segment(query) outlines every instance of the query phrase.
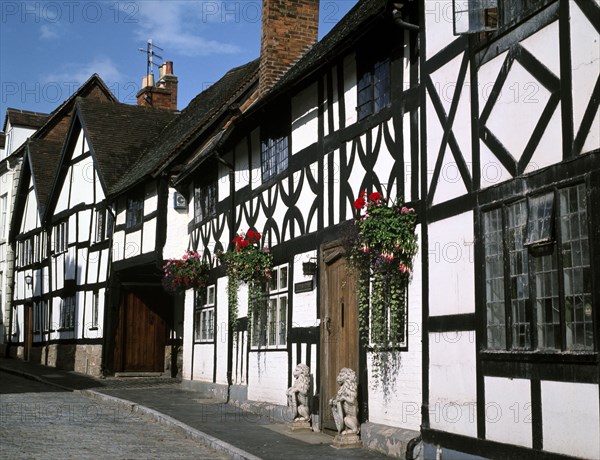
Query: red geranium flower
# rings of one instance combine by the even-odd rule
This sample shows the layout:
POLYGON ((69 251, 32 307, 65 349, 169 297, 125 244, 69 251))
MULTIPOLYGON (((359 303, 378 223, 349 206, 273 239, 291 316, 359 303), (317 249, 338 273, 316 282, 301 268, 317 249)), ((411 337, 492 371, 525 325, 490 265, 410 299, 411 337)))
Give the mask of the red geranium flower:
POLYGON ((365 200, 362 196, 358 198, 357 198, 354 203, 354 208, 358 210, 362 209, 365 205, 365 200))
POLYGON ((382 195, 378 192, 373 192, 369 195, 369 199, 374 202, 378 202, 382 200, 382 195))

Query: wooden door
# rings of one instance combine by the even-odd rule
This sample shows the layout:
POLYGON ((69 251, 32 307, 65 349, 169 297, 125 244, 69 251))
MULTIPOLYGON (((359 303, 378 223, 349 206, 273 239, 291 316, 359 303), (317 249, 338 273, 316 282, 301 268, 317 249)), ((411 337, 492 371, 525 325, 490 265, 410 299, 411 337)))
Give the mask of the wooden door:
POLYGON ((321 324, 321 371, 320 394, 322 429, 336 430, 335 424, 329 404, 329 400, 337 394, 338 388, 336 378, 340 370, 345 367, 353 369, 359 375, 359 339, 356 277, 348 271, 343 249, 339 244, 330 244, 322 247, 320 312, 321 324))
POLYGON ((23 359, 29 362, 31 350, 33 342, 33 304, 26 304, 24 307, 25 311, 24 320, 24 352, 23 359))
POLYGON ((121 342, 117 349, 121 359, 117 359, 116 368, 124 372, 164 372, 164 353, 168 331, 166 318, 168 317, 167 310, 168 306, 164 298, 156 289, 145 290, 141 288, 127 291, 122 295, 120 308, 121 312, 120 317, 121 321, 118 341, 121 342))

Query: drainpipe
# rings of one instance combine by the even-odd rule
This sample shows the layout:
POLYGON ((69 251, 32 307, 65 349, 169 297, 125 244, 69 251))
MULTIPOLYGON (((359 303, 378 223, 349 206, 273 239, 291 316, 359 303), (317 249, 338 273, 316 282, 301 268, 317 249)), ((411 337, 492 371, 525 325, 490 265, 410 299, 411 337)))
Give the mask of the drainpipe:
MULTIPOLYGON (((235 166, 223 158, 217 150, 216 158, 218 162, 228 168, 228 176, 230 187, 230 198, 229 221, 229 246, 236 235, 234 229, 235 221, 235 166)), ((232 374, 233 364, 233 331, 231 319, 229 316, 229 305, 228 308, 228 319, 227 326, 228 330, 227 339, 227 382, 228 383, 226 404, 230 402, 231 392, 231 388, 233 384, 233 378, 232 374)))

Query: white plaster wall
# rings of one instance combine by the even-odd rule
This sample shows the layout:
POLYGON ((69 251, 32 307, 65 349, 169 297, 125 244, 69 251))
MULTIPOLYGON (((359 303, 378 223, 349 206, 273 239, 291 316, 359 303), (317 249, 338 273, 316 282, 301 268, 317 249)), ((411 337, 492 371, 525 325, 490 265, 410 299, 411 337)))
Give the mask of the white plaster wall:
POLYGON ((356 58, 355 54, 350 54, 344 58, 343 63, 344 87, 344 100, 346 120, 344 125, 348 126, 357 122, 357 94, 356 87, 357 83, 356 68, 356 58))
POLYGON ((98 272, 100 260, 100 251, 90 251, 87 256, 88 267, 87 272, 87 283, 96 283, 98 280, 98 272))
POLYGON ((69 205, 69 194, 70 190, 72 169, 70 167, 61 186, 61 190, 59 196, 55 209, 55 215, 67 209, 69 205))
MULTIPOLYGON (((421 257, 417 256, 414 262, 414 269, 409 287, 408 320, 408 351, 400 353, 400 366, 393 386, 388 383, 386 393, 381 385, 377 386, 373 380, 369 380, 369 420, 375 423, 419 431, 421 422, 422 382, 422 337, 421 316, 422 296, 421 292, 422 282, 421 257)), ((372 367, 369 355, 368 366, 369 375, 372 376, 372 367)))
POLYGON ((183 356, 182 379, 191 380, 192 376, 192 358, 193 336, 193 311, 194 309, 193 290, 187 290, 185 294, 184 305, 183 337, 183 356))
POLYGON ((87 272, 87 263, 89 250, 86 246, 86 248, 77 249, 77 266, 76 281, 78 285, 86 284, 87 272))
MULTIPOLYGON (((291 106, 292 115, 291 152, 292 156, 318 141, 318 104, 317 83, 314 83, 291 98, 291 106)), ((326 120, 325 125, 329 126, 326 120)))
POLYGON ((142 245, 142 232, 143 231, 139 230, 134 232, 128 233, 126 235, 125 246, 125 250, 124 254, 125 258, 132 258, 141 254, 142 245))
POLYGON ((157 217, 143 223, 142 253, 147 253, 151 252, 155 250, 156 242, 156 235, 157 217))
POLYGON ((92 158, 90 156, 72 165, 72 191, 70 199, 70 206, 73 207, 78 204, 81 203, 89 204, 94 203, 94 167, 92 158))
POLYGON ((486 439, 500 442, 532 448, 532 424, 531 416, 532 412, 531 399, 531 381, 526 379, 514 379, 491 377, 484 377, 485 391, 485 407, 486 439))
POLYGON ((257 127, 256 129, 252 131, 250 135, 251 143, 251 188, 254 189, 258 187, 262 184, 261 171, 261 154, 260 135, 260 131, 257 127))
POLYGON ((193 375, 193 380, 197 380, 207 382, 212 382, 213 378, 214 360, 213 361, 214 351, 214 344, 194 344, 193 375))
POLYGON ((262 352, 250 351, 248 366, 249 371, 248 400, 260 401, 283 405, 287 403, 285 392, 287 388, 287 377, 288 355, 286 351, 274 351, 262 352))
MULTIPOLYGON (((569 2, 571 17, 570 23, 571 37, 571 59, 573 98, 574 135, 578 133, 582 118, 589 103, 594 86, 600 74, 600 38, 598 33, 580 10, 575 2, 569 2)), ((597 111, 582 151, 584 153, 600 148, 600 111, 597 111)))
POLYGON ((426 37, 426 57, 430 58, 446 47, 457 38, 453 33, 453 9, 452 0, 428 0, 424 2, 424 6, 426 37))
POLYGON ((88 209, 87 210, 83 210, 78 213, 78 225, 77 242, 80 243, 89 242, 90 240, 91 225, 92 215, 92 210, 88 209))
POLYGON ((543 444, 544 450, 582 458, 595 459, 600 458, 600 405, 598 384, 592 384, 542 381, 541 386, 542 408, 543 444))
POLYGON ((249 158, 246 139, 244 139, 235 146, 234 154, 235 162, 235 191, 239 190, 248 185, 250 180, 250 171, 249 158))
POLYGON ((125 231, 116 231, 113 236, 113 243, 112 247, 113 255, 113 261, 119 261, 123 259, 124 250, 125 244, 125 231))
POLYGON ((110 249, 104 249, 101 251, 100 262, 100 269, 98 277, 98 282, 106 282, 108 278, 109 270, 108 261, 109 263, 109 253, 110 249))
MULTIPOLYGON (((216 313, 217 327, 215 331, 215 341, 217 348, 216 364, 217 366, 217 374, 216 378, 218 384, 227 384, 227 362, 228 322, 228 308, 227 285, 226 278, 219 278, 217 282, 216 291, 216 313)), ((212 363, 213 357, 208 358, 212 363)))
POLYGON ((430 279, 435 281, 429 292, 430 316, 471 313, 475 312, 474 286, 474 246, 473 213, 467 212, 450 218, 429 224, 429 248, 427 249, 429 257, 430 279))
POLYGON ((317 255, 316 251, 311 251, 305 253, 299 254, 294 257, 293 266, 293 282, 292 286, 297 283, 309 281, 314 279, 313 283, 314 289, 309 292, 294 294, 293 297, 292 323, 292 327, 312 327, 318 325, 317 314, 317 282, 319 281, 311 276, 303 276, 302 263, 311 261, 317 263, 316 257, 317 255))
POLYGON ((429 333, 430 358, 429 381, 429 415, 431 428, 472 437, 477 437, 477 428, 476 405, 477 401, 476 386, 476 344, 474 331, 460 331, 445 333, 429 333))
MULTIPOLYGON (((170 202, 167 208, 167 218, 166 222, 167 228, 167 235, 163 252, 163 259, 180 258, 184 253, 187 248, 188 235, 187 228, 188 216, 186 210, 175 210, 170 202)), ((169 196, 172 197, 175 192, 175 189, 169 188, 169 196)), ((191 211, 193 214, 193 207, 190 206, 191 211)))
MULTIPOLYGON (((25 214, 22 222, 21 229, 21 233, 25 233, 32 230, 39 228, 39 209, 35 192, 32 188, 28 193, 26 202, 25 207, 25 214)), ((7 202, 7 221, 10 219, 10 203, 7 202)), ((5 234, 8 236, 8 227, 11 223, 7 222, 7 229, 5 234)), ((31 187, 31 181, 30 184, 31 187)))
POLYGON ((71 246, 65 254, 65 280, 72 280, 76 279, 76 271, 77 267, 76 262, 76 246, 71 246))
MULTIPOLYGON (((372 130, 373 142, 375 144, 377 137, 381 136, 381 144, 376 163, 374 167, 374 171, 381 182, 383 189, 383 195, 395 199, 397 195, 397 188, 398 184, 395 183, 395 178, 393 183, 391 182, 390 177, 395 160, 393 158, 385 141, 385 137, 383 125, 380 126, 372 130)), ((393 120, 389 119, 386 124, 392 139, 396 139, 396 134, 394 130, 393 120)), ((401 195, 403 195, 401 190, 401 195)))
POLYGON ((6 129, 6 133, 11 135, 6 139, 10 142, 5 146, 7 156, 15 152, 19 147, 25 143, 25 141, 37 130, 18 126, 12 126, 8 122, 6 129))

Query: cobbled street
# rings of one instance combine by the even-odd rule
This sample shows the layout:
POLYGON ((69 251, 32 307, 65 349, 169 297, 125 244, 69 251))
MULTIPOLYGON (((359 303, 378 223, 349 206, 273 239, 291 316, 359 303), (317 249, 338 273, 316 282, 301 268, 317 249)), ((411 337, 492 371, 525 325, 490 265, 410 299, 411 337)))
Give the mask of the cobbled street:
POLYGON ((0 459, 150 459, 222 459, 229 458, 177 432, 111 405, 97 402, 75 392, 62 391, 48 385, 6 373, 0 371, 0 459))

